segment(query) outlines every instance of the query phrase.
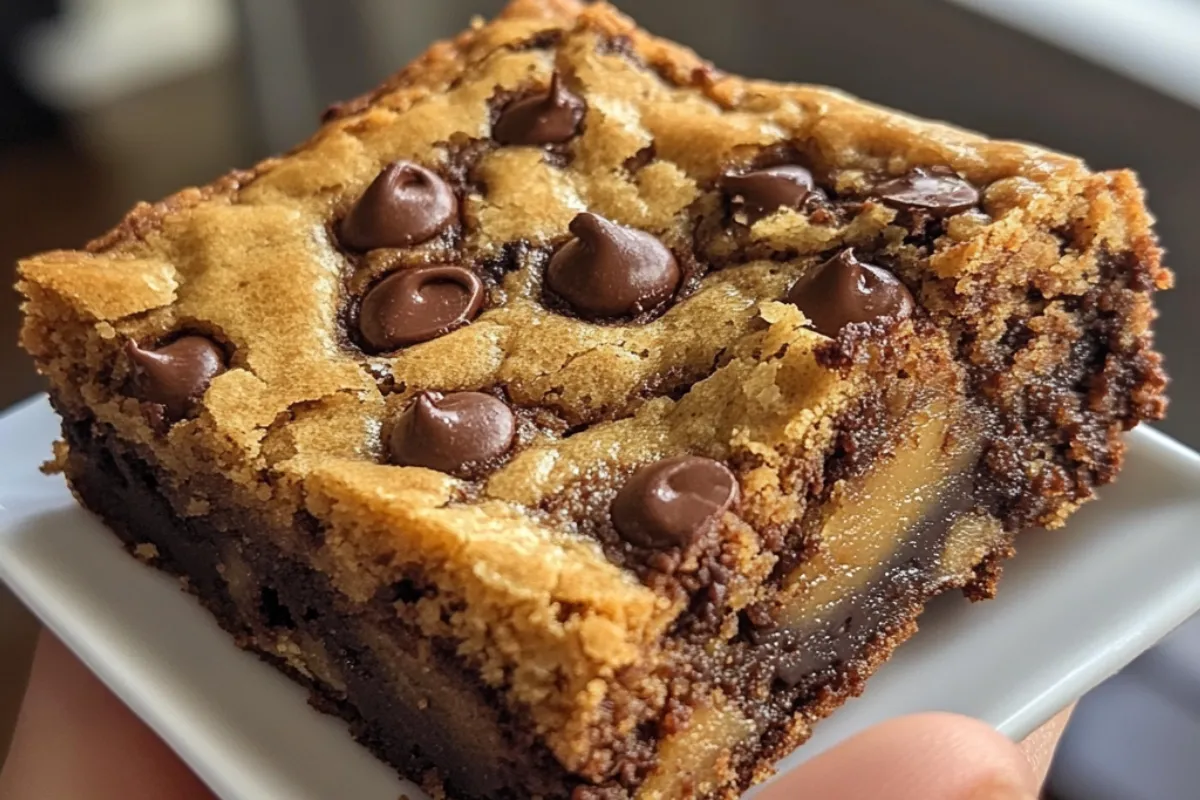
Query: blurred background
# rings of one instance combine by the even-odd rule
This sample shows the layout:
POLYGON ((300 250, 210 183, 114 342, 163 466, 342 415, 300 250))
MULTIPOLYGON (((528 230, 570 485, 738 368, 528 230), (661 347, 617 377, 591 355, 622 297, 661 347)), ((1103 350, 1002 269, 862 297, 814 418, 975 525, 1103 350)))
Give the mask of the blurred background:
MULTIPOLYGON (((454 34, 475 14, 490 15, 502 7, 500 0, 0 0, 0 410, 39 390, 39 381, 15 345, 18 319, 11 272, 16 259, 43 249, 78 246, 111 226, 138 199, 152 200, 287 148, 309 134, 328 103, 357 95, 420 52, 431 40, 454 34)), ((1200 175, 1200 0, 840 0, 617 0, 651 31, 682 41, 730 71, 777 79, 832 84, 871 100, 1006 137, 1030 140, 1083 156, 1096 168, 1133 166, 1146 184, 1180 286, 1161 298, 1160 342, 1174 380, 1172 416, 1160 427, 1194 447, 1200 447, 1200 422, 1187 411, 1200 405, 1200 362, 1190 355, 1200 290, 1190 266, 1200 258, 1200 226, 1195 222, 1200 175)), ((1062 800, 1170 800, 1200 795, 1200 620, 1195 620, 1086 699, 1078 711, 1052 777, 1051 792, 1062 800)), ((5 749, 5 729, 27 661, 21 655, 34 627, 8 598, 0 596, 0 759, 5 749)))

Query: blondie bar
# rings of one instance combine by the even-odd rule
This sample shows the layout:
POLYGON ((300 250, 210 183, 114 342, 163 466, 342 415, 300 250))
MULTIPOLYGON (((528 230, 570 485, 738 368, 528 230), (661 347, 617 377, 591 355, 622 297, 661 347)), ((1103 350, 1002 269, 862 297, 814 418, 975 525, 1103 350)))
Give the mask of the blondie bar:
POLYGON ((1133 174, 1091 171, 1074 158, 917 119, 820 88, 753 81, 725 75, 683 48, 647 35, 609 6, 561 0, 516 0, 497 20, 439 44, 372 93, 332 109, 314 137, 290 153, 134 211, 83 251, 45 253, 20 264, 24 344, 48 379, 65 435, 58 462, 82 503, 102 517, 140 557, 177 574, 236 639, 308 686, 318 707, 346 718, 357 738, 405 774, 458 798, 731 798, 763 777, 910 635, 925 601, 949 588, 989 597, 1019 530, 1059 525, 1120 469, 1123 430, 1163 414, 1165 378, 1151 340, 1152 294, 1171 285, 1133 174))

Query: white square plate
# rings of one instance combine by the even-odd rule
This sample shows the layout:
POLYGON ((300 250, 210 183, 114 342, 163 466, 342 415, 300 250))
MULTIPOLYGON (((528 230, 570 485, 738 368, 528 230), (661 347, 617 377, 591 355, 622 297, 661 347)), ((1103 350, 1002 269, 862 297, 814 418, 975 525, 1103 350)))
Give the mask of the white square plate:
MULTIPOLYGON (((78 507, 59 477, 44 477, 37 470, 58 434, 58 421, 44 399, 36 399, 0 417, 0 578, 225 800, 394 800, 401 794, 424 797, 351 740, 341 722, 308 708, 303 690, 251 655, 241 652, 175 581, 132 560, 98 521, 78 507)), ((956 594, 940 598, 921 619, 921 631, 870 681, 867 692, 818 726, 815 739, 782 762, 785 770, 874 722, 909 712, 946 709, 982 719, 1017 739, 1136 657, 1200 607, 1200 456, 1145 426, 1130 436, 1128 462, 1121 480, 1058 532, 1033 531, 1019 541, 1021 554, 1007 565, 998 600, 973 606, 956 594)))

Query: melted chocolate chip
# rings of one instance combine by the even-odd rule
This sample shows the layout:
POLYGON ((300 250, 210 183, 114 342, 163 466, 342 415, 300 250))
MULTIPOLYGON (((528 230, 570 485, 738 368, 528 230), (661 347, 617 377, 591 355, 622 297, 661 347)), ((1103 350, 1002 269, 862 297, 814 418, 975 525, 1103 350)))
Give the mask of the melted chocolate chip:
POLYGON ((670 250, 651 234, 616 224, 598 215, 584 212, 576 216, 568 226, 576 238, 568 242, 553 255, 547 268, 545 280, 549 289, 564 299, 582 316, 590 318, 611 318, 637 315, 657 307, 671 297, 681 281, 682 273, 670 250))
POLYGON ((455 221, 458 216, 457 199, 448 184, 432 171, 408 161, 398 161, 389 165, 377 176, 341 223, 339 230, 341 240, 346 247, 356 251, 405 247, 426 241, 455 221))
POLYGON ((799 209, 814 189, 814 180, 810 170, 794 165, 783 165, 741 174, 728 174, 723 177, 721 186, 730 198, 734 215, 744 214, 747 222, 752 223, 782 208, 799 209))
POLYGON ((507 405, 491 395, 475 392, 460 392, 443 395, 435 392, 424 392, 418 396, 397 422, 390 437, 391 462, 400 466, 420 466, 462 477, 470 477, 475 467, 502 455, 511 448, 515 435, 515 417, 507 405))
POLYGON ((905 175, 884 181, 874 186, 874 193, 878 195, 883 203, 902 210, 920 210, 936 216, 945 216, 965 211, 978 205, 980 198, 978 190, 953 172, 917 168, 905 175))
POLYGON ((702 536, 719 515, 732 505, 739 493, 736 478, 725 466, 714 460, 695 456, 681 456, 662 460, 638 470, 618 492, 611 506, 612 521, 622 537, 633 544, 649 548, 686 547, 702 536))
POLYGON ((484 284, 475 273, 462 267, 442 265, 403 269, 389 276, 368 291, 362 302, 359 314, 359 330, 363 341, 373 352, 383 352, 434 339, 467 324, 479 313, 485 298, 484 284))
POLYGON ((798 306, 813 323, 815 329, 826 336, 835 337, 844 326, 851 323, 868 322, 888 318, 896 322, 910 316, 914 307, 913 298, 906 286, 885 269, 859 261, 855 256, 851 247, 829 260, 815 267, 797 281, 788 292, 785 300, 798 306))
POLYGON ((541 145, 565 142, 576 135, 586 110, 586 105, 582 99, 564 87, 559 76, 555 72, 548 89, 512 101, 503 108, 493 127, 492 135, 497 142, 507 145, 541 145))
POLYGON ((132 341, 125 344, 125 353, 132 367, 131 382, 133 393, 140 399, 161 405, 168 420, 177 421, 187 416, 214 378, 227 369, 224 353, 216 343, 202 336, 191 335, 181 337, 157 349, 145 350, 132 341))

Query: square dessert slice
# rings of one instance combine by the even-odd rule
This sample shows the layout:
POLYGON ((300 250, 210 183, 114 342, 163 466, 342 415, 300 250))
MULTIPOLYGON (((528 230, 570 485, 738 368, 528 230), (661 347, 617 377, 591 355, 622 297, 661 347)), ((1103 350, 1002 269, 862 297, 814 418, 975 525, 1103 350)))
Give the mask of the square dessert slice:
POLYGON ((178 574, 238 640, 310 687, 317 706, 346 718, 361 741, 403 772, 463 798, 732 797, 763 777, 912 633, 924 602, 951 587, 989 597, 1018 530, 1059 525, 1121 467, 1123 430, 1164 413, 1164 376, 1151 342, 1152 292, 1170 286, 1136 180, 1129 172, 1094 173, 1071 157, 911 118, 823 89, 726 77, 682 48, 646 35, 610 7, 559 0, 517 0, 497 20, 435 47, 370 95, 333 109, 315 137, 289 154, 134 211, 83 252, 50 252, 21 263, 25 345, 49 379, 66 440, 59 463, 79 498, 144 558, 178 574))

